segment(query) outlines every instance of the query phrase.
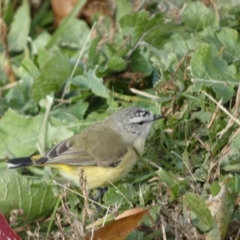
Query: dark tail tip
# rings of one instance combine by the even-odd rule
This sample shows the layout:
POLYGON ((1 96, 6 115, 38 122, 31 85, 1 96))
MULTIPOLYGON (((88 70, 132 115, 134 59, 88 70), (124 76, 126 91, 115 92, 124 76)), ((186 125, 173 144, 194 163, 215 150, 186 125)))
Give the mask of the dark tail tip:
POLYGON ((27 166, 33 165, 33 163, 30 157, 19 157, 21 158, 17 158, 11 159, 7 161, 6 162, 8 166, 9 169, 13 169, 27 166))

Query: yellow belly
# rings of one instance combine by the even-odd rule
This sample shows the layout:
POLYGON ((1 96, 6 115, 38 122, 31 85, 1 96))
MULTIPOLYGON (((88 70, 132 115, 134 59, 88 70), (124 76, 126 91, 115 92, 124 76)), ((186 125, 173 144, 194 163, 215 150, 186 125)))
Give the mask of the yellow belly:
MULTIPOLYGON (((132 169, 138 160, 138 156, 133 148, 129 148, 127 153, 121 161, 116 167, 112 167, 90 166, 74 166, 58 164, 45 164, 48 166, 58 169, 60 174, 67 179, 73 182, 75 185, 80 186, 79 182, 80 176, 80 168, 83 169, 85 175, 87 180, 88 188, 91 189, 100 187, 105 186, 120 180, 126 176, 132 169)), ((134 147, 138 152, 141 156, 143 154, 145 142, 145 139, 138 138, 134 143, 134 147)))
POLYGON ((134 150, 133 149, 129 151, 128 151, 123 160, 115 167, 88 166, 73 166, 57 164, 46 164, 49 166, 58 169, 60 174, 61 175, 65 178, 73 182, 75 185, 79 186, 80 173, 82 168, 84 172, 84 176, 86 176, 88 187, 90 189, 97 188, 103 186, 109 185, 111 183, 118 181, 126 176, 131 170, 135 164, 138 158, 134 150))

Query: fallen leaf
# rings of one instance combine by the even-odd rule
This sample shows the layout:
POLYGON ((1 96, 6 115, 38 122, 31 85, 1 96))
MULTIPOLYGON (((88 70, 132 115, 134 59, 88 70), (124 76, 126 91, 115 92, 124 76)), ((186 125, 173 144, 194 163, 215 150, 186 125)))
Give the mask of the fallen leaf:
MULTIPOLYGON (((80 12, 78 13, 77 17, 84 19, 89 23, 91 23, 91 19, 94 14, 97 13, 113 18, 115 14, 115 6, 113 2, 112 1, 104 0, 87 0, 80 12)), ((60 23, 62 19, 68 15, 72 10, 76 4, 77 4, 78 0, 52 0, 51 3, 54 14, 54 22, 56 26, 60 23)))
POLYGON ((148 209, 136 208, 125 211, 117 217, 117 220, 113 221, 105 226, 94 231, 94 234, 92 239, 90 234, 88 237, 87 235, 86 240, 94 239, 92 240, 113 240, 111 239, 118 240, 122 240, 126 238, 129 234, 132 231, 136 228, 143 217, 148 211, 148 209))
MULTIPOLYGON (((225 239, 225 238, 230 220, 230 216, 231 214, 229 210, 228 191, 227 187, 225 183, 220 183, 221 189, 219 193, 214 197, 207 201, 206 202, 207 205, 210 211, 216 222, 221 234, 221 239, 225 239)), ((214 238, 212 238, 207 235, 206 238, 207 240, 211 240, 214 238)))
POLYGON ((59 24, 63 18, 67 16, 72 10, 77 3, 79 1, 75 0, 52 0, 51 3, 54 14, 54 23, 56 26, 59 25, 59 24))
POLYGON ((3 214, 0 213, 0 239, 3 240, 21 240, 19 236, 12 230, 8 223, 3 214))

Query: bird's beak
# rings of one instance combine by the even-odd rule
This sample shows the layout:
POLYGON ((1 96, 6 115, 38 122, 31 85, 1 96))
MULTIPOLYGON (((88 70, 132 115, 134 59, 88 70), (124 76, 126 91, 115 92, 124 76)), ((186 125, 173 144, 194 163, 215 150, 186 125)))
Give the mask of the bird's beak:
POLYGON ((161 115, 158 116, 154 114, 152 122, 153 121, 155 121, 159 119, 167 118, 167 116, 161 115))

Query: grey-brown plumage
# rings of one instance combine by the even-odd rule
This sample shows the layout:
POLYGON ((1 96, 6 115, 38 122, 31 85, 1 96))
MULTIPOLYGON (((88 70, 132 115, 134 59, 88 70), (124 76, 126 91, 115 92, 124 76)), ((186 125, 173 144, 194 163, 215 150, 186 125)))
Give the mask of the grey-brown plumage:
MULTIPOLYGON (((123 109, 118 111, 105 120, 98 122, 87 128, 78 134, 62 142, 51 149, 42 157, 34 162, 30 161, 23 164, 24 166, 33 164, 40 165, 46 165, 60 169, 62 174, 66 177, 78 183, 78 177, 80 167, 84 170, 90 188, 98 187, 107 184, 107 181, 114 182, 125 176, 132 168, 135 164, 138 157, 135 150, 142 154, 144 149, 145 141, 153 121, 163 117, 161 116, 155 116, 145 109, 137 107, 123 109)), ((9 167, 10 168, 22 167, 21 162, 20 162, 13 159, 8 161, 9 167)))

